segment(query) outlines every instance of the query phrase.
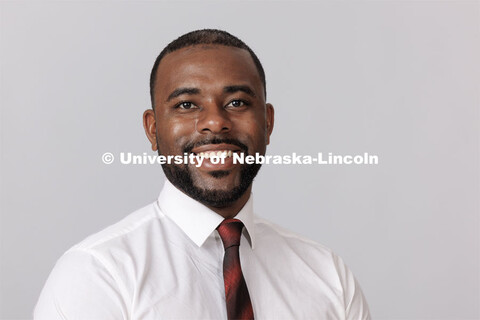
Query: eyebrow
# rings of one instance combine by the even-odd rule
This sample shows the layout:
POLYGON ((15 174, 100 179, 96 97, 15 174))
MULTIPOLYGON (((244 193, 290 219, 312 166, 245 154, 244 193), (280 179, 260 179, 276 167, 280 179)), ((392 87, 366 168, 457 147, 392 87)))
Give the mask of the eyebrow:
POLYGON ((254 92, 249 86, 243 85, 233 85, 231 86, 227 86, 223 88, 224 93, 234 93, 240 91, 245 93, 253 97, 257 97, 256 96, 254 92))
POLYGON ((201 91, 197 88, 192 88, 185 87, 181 88, 178 88, 173 91, 168 97, 166 101, 168 102, 169 101, 181 95, 186 94, 194 95, 195 94, 199 94, 200 92, 201 91))

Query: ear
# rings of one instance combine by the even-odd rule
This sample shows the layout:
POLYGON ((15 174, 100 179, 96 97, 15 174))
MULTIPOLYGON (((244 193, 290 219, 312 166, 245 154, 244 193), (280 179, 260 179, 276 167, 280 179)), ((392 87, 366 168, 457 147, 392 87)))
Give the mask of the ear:
POLYGON ((266 140, 267 146, 270 142, 270 137, 273 131, 274 123, 274 109, 272 104, 268 103, 266 105, 266 123, 267 133, 266 140))
POLYGON ((158 149, 156 135, 156 127, 155 114, 153 110, 149 109, 143 113, 143 123, 145 132, 147 137, 151 144, 152 150, 155 151, 158 149))

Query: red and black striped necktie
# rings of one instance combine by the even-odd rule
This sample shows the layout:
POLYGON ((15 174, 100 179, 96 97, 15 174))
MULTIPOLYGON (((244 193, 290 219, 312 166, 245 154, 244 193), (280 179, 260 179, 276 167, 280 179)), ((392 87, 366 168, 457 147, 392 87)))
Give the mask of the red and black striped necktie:
POLYGON ((239 254, 240 239, 243 227, 243 223, 237 219, 225 219, 217 228, 225 249, 223 268, 227 312, 229 320, 238 319, 254 319, 252 306, 249 294, 241 268, 239 254))

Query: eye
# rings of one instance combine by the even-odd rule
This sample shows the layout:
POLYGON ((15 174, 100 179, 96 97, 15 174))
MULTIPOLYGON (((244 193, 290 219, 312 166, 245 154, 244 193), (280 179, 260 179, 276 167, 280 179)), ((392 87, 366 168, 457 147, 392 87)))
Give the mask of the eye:
POLYGON ((233 100, 225 107, 230 107, 237 108, 242 107, 248 105, 248 103, 242 100, 233 100))
POLYGON ((184 110, 188 110, 197 108, 197 106, 191 102, 189 101, 185 101, 176 105, 175 108, 183 109, 184 110))

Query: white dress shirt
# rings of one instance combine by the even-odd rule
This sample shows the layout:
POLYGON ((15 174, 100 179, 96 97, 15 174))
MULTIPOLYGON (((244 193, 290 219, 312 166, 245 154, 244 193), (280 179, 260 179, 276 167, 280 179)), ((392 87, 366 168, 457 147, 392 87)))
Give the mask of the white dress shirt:
MULTIPOLYGON (((39 320, 72 319, 90 320, 131 319, 227 319, 223 274, 224 249, 216 228, 222 222, 223 218, 203 205, 187 196, 167 181, 157 201, 131 214, 119 222, 89 237, 66 252, 57 262, 44 287, 34 312, 34 317, 39 320)), ((236 217, 246 225, 241 238, 240 253, 241 266, 251 299, 256 319, 370 319, 368 307, 360 288, 351 272, 339 257, 326 247, 298 236, 255 216, 253 212, 252 196, 236 217)))

